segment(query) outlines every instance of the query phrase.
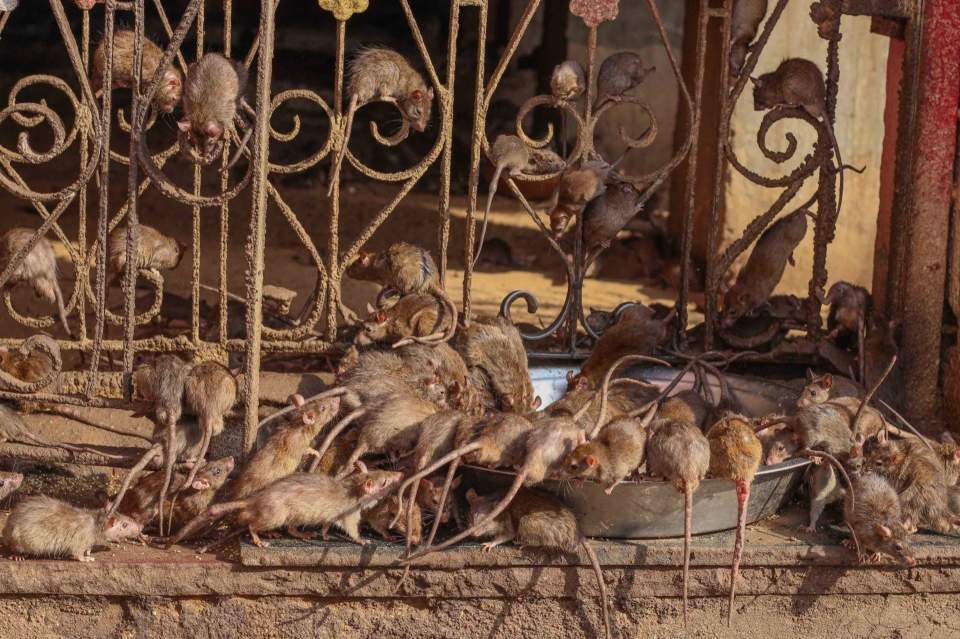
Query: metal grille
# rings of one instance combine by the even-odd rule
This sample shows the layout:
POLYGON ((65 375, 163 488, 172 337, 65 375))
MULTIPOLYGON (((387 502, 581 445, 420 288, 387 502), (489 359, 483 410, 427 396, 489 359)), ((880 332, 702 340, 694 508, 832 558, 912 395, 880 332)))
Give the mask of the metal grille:
MULTIPOLYGON (((336 59, 332 105, 311 88, 273 91, 276 1, 260 0, 259 35, 248 51, 232 51, 233 3, 191 0, 175 25, 160 0, 106 1, 101 33, 109 44, 119 16, 132 16, 137 38, 135 61, 142 59, 145 11, 155 12, 166 30, 163 62, 186 71, 187 60, 205 53, 206 5, 222 8, 223 54, 245 59, 252 72, 255 119, 248 169, 237 178, 223 172, 214 195, 195 166, 191 191, 174 184, 163 171, 178 149, 148 149, 143 134, 157 124, 150 107, 161 81, 159 72, 141 93, 140 63, 135 62, 130 105, 113 105, 109 89, 96 96, 90 82, 91 32, 101 30, 84 11, 79 35, 72 30, 67 17, 74 4, 50 0, 49 5, 73 69, 69 79, 37 74, 22 78, 11 91, 0 121, 11 120, 22 129, 16 149, 0 148, 0 186, 33 207, 40 222, 32 241, 0 275, 0 287, 40 236, 62 240, 77 274, 66 308, 76 327, 76 338, 59 340, 60 349, 85 352, 86 370, 63 376, 58 393, 45 390, 50 383, 24 385, 2 378, 0 397, 15 398, 35 390, 37 399, 85 405, 111 405, 130 390, 128 381, 137 352, 179 351, 201 359, 226 360, 230 353, 244 354, 243 391, 247 448, 254 444, 262 352, 319 353, 334 347, 342 278, 346 267, 433 164, 439 166, 438 226, 439 262, 445 273, 449 247, 453 106, 461 16, 477 11, 476 64, 465 249, 464 315, 470 317, 471 281, 481 157, 489 150, 486 121, 491 101, 541 1, 529 0, 493 72, 486 70, 488 7, 484 0, 451 0, 447 40, 441 56, 432 57, 408 0, 398 0, 435 98, 436 143, 414 166, 393 173, 376 170, 347 150, 345 160, 366 177, 400 187, 357 237, 344 237, 340 229, 340 185, 335 183, 329 203, 329 237, 325 257, 275 184, 278 176, 304 172, 335 156, 343 146, 345 45, 351 16, 368 9, 368 0, 321 0, 303 5, 304 21, 329 11, 335 17, 336 59), (117 225, 128 225, 127 257, 134 255, 138 198, 150 187, 192 209, 192 319, 189 337, 134 339, 134 328, 150 321, 158 312, 165 282, 158 272, 139 273, 155 288, 155 305, 145 313, 135 314, 135 259, 126 259, 124 314, 118 316, 107 309, 107 236, 117 225), (266 209, 276 205, 317 270, 311 304, 287 328, 271 328, 262 322, 266 209), (226 270, 238 260, 229 254, 228 226, 231 203, 248 188, 253 196, 243 261, 246 277, 246 338, 228 339, 226 270), (276 110, 304 99, 321 108, 330 120, 330 134, 308 158, 289 165, 270 162, 270 144, 308 135, 297 116, 289 130, 276 130, 271 121, 276 110), (218 339, 205 340, 200 331, 200 215, 206 208, 218 212, 220 221, 218 339), (54 192, 37 192, 22 178, 17 165, 42 165, 75 152, 80 170, 71 184, 54 192), (73 111, 70 124, 44 102, 17 101, 19 92, 36 84, 65 95, 73 111), (126 166, 127 198, 110 202, 109 182, 126 166), (123 375, 101 372, 101 353, 123 354, 123 375), (31 130, 43 126, 52 132, 53 144, 39 152, 31 145, 31 130), (61 223, 66 215, 78 216, 77 238, 68 238, 61 223), (104 340, 105 325, 123 326, 124 339, 104 340), (96 237, 86 237, 87 215, 97 216, 96 237), (197 43, 195 53, 180 50, 191 30, 197 43), (117 137, 129 143, 127 155, 111 149, 117 137), (322 319, 326 324, 321 338, 307 339, 322 319), (95 195, 96 209, 88 212, 88 190, 95 195), (93 325, 86 320, 86 309, 93 310, 93 325)), ((717 231, 723 192, 715 190, 708 229, 694 228, 695 171, 684 174, 685 212, 682 235, 682 282, 677 301, 680 343, 686 336, 692 242, 695 231, 708 233, 705 348, 715 345, 721 278, 734 262, 791 202, 806 180, 818 182, 815 199, 801 206, 816 206, 815 255, 806 310, 806 331, 815 336, 820 330, 820 302, 826 281, 826 255, 836 227, 835 172, 825 126, 799 109, 776 108, 766 114, 756 136, 763 155, 777 163, 797 161, 799 150, 790 136, 786 152, 768 147, 767 131, 779 120, 799 120, 818 131, 818 142, 789 175, 774 178, 756 174, 740 163, 730 143, 730 119, 759 57, 776 28, 788 0, 776 0, 739 76, 733 79, 721 63, 721 104, 706 103, 703 94, 707 33, 718 22, 724 43, 721 60, 728 59, 732 0, 688 2, 698 9, 696 74, 685 79, 654 0, 640 3, 654 22, 680 90, 680 107, 686 136, 666 164, 643 176, 619 175, 649 199, 683 162, 705 151, 698 146, 703 109, 721 109, 716 184, 729 169, 781 194, 773 206, 759 214, 725 250, 719 252, 717 231)), ((625 8, 616 0, 571 0, 570 11, 588 26, 587 97, 582 109, 541 95, 527 101, 516 114, 516 134, 533 148, 549 146, 552 136, 534 140, 524 131, 523 120, 535 107, 561 108, 577 126, 576 142, 566 161, 568 165, 594 157, 594 128, 610 106, 595 104, 596 48, 605 24, 625 8)), ((510 190, 539 227, 565 266, 568 293, 560 313, 543 332, 525 337, 535 341, 565 328, 563 350, 541 355, 578 356, 577 327, 596 337, 583 315, 582 288, 589 259, 580 240, 568 251, 555 240, 513 179, 506 180, 510 190)), ((828 39, 827 76, 828 109, 832 120, 840 78, 837 60, 840 17, 845 14, 885 15, 917 24, 917 4, 824 0, 816 4, 834 12, 820 33, 828 39)), ((623 101, 649 115, 652 127, 639 139, 623 138, 631 152, 642 153, 658 133, 651 108, 638 96, 623 101)), ((40 330, 54 326, 53 317, 29 317, 16 311, 8 291, 4 293, 5 310, 19 323, 40 330)), ((392 147, 407 138, 408 128, 386 137, 373 123, 371 133, 379 144, 392 147)), ((504 313, 518 297, 537 303, 532 293, 514 292, 503 301, 504 313)), ((17 18, 15 12, 0 17, 0 33, 17 18)), ((222 150, 221 165, 225 167, 231 154, 229 141, 222 150)), ((20 345, 21 340, 0 339, 4 346, 20 345)), ((530 179, 548 182, 559 172, 530 179)), ((102 85, 110 87, 110 63, 102 85)))

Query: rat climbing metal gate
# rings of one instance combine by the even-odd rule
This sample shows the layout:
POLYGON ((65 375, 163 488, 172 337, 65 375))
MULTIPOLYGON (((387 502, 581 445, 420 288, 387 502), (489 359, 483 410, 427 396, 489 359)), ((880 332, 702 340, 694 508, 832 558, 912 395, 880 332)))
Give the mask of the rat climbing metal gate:
MULTIPOLYGON (((340 183, 335 184, 328 205, 328 239, 324 255, 281 192, 276 177, 304 172, 336 156, 343 146, 345 49, 353 15, 378 9, 366 0, 325 0, 303 4, 303 19, 335 33, 335 69, 332 101, 325 100, 314 87, 274 91, 274 54, 277 37, 276 0, 261 0, 257 38, 235 50, 233 0, 188 0, 177 22, 161 0, 105 1, 105 7, 80 12, 71 1, 49 0, 50 11, 70 61, 72 76, 28 75, 14 84, 0 118, 21 128, 16 149, 0 146, 0 185, 11 195, 30 204, 39 220, 31 245, 44 236, 62 242, 76 275, 66 304, 75 336, 58 340, 61 350, 83 353, 83 368, 27 384, 0 372, 0 397, 17 399, 30 391, 37 400, 86 405, 122 405, 130 396, 130 376, 137 353, 182 352, 198 359, 226 360, 231 353, 243 354, 242 396, 247 450, 255 442, 262 353, 325 353, 335 347, 341 281, 347 266, 433 165, 439 166, 437 258, 443 275, 448 261, 455 82, 462 15, 476 11, 476 61, 465 246, 464 311, 468 319, 481 157, 489 150, 487 116, 493 96, 542 2, 529 0, 491 74, 486 70, 489 5, 485 0, 450 0, 447 42, 440 55, 431 55, 409 0, 397 0, 429 84, 434 89, 437 137, 429 151, 411 167, 393 172, 378 171, 347 150, 346 161, 369 179, 398 185, 396 193, 355 238, 344 237, 340 227, 340 183), (93 31, 104 35, 106 59, 112 59, 111 37, 119 20, 131 20, 136 35, 135 60, 142 58, 146 11, 154 12, 164 28, 162 67, 171 64, 185 73, 188 61, 207 52, 207 13, 217 7, 223 54, 244 60, 251 71, 255 119, 248 164, 238 176, 224 169, 214 182, 196 165, 190 186, 180 186, 164 172, 178 159, 176 143, 162 150, 148 148, 147 133, 158 123, 150 106, 162 77, 143 78, 136 63, 129 105, 114 105, 111 91, 94 92, 89 77, 93 31), (151 321, 159 312, 165 282, 158 272, 138 273, 154 287, 155 303, 145 313, 136 314, 134 259, 126 259, 123 314, 107 309, 107 237, 116 226, 127 224, 127 256, 134 254, 139 197, 150 188, 191 209, 191 330, 187 336, 135 338, 135 328, 151 321), (281 329, 262 322, 267 205, 275 207, 295 233, 315 269, 316 282, 307 305, 281 329), (245 338, 228 337, 229 216, 249 189, 250 221, 244 254, 246 323, 245 338), (309 135, 296 114, 288 131, 273 127, 274 113, 300 100, 312 103, 329 118, 329 134, 307 158, 286 165, 270 161, 270 145, 309 135), (218 329, 214 338, 200 333, 200 223, 203 210, 219 213, 218 329), (75 154, 77 171, 72 183, 53 191, 36 191, 22 175, 22 165, 43 165, 75 154), (20 101, 21 91, 38 86, 65 96, 73 113, 71 126, 45 101, 20 101), (44 125, 54 139, 46 151, 33 148, 30 131, 44 125), (123 354, 123 373, 101 371, 102 354, 123 354), (110 182, 126 172, 127 197, 111 203, 110 182), (78 232, 72 239, 65 233, 63 219, 76 215, 78 232), (105 339, 107 325, 123 326, 123 339, 105 339), (86 237, 87 218, 95 214, 96 237, 86 237), (197 47, 192 53, 181 50, 191 32, 197 47), (119 152, 118 137, 129 151, 119 152)), ((699 154, 701 112, 706 108, 722 109, 716 181, 730 168, 756 183, 782 192, 775 204, 758 216, 727 249, 717 251, 721 190, 717 189, 710 211, 709 246, 704 344, 709 348, 717 339, 717 301, 724 272, 789 204, 805 180, 817 180, 816 206, 815 257, 806 310, 806 331, 815 336, 820 330, 820 305, 826 278, 826 252, 836 227, 835 170, 824 126, 798 109, 776 108, 766 114, 756 137, 764 156, 780 164, 796 157, 798 144, 788 133, 786 151, 772 151, 766 144, 767 131, 776 121, 803 120, 819 133, 814 148, 787 177, 758 176, 740 163, 729 142, 730 117, 762 50, 777 28, 788 0, 776 0, 739 77, 733 78, 721 63, 722 104, 705 104, 703 93, 707 33, 718 26, 728 44, 733 1, 690 0, 688 7, 698 7, 696 74, 684 77, 654 0, 646 0, 630 10, 646 11, 656 28, 680 91, 680 111, 686 135, 666 164, 643 176, 618 175, 648 199, 684 161, 699 154)), ((566 165, 595 157, 594 127, 612 105, 595 104, 596 49, 605 25, 628 7, 617 0, 570 0, 570 12, 587 25, 587 97, 582 107, 547 96, 532 97, 516 114, 516 133, 532 149, 551 145, 551 134, 537 141, 524 132, 524 119, 537 107, 561 108, 577 125, 576 139, 566 165)), ((579 215, 570 248, 556 241, 524 195, 520 180, 504 180, 564 263, 568 291, 561 312, 543 332, 526 336, 532 343, 561 332, 563 346, 542 356, 565 357, 581 354, 577 327, 596 338, 583 313, 582 286, 592 256, 585 254, 579 215)), ((837 58, 842 14, 892 17, 907 24, 909 74, 918 61, 921 3, 820 0, 817 29, 828 42, 827 72, 828 106, 832 120, 840 79, 837 58)), ((683 222, 678 337, 685 338, 690 277, 695 170, 685 175, 686 216, 683 222)), ((658 134, 653 112, 640 96, 621 101, 646 112, 652 126, 638 138, 623 137, 631 152, 642 152, 658 134)), ((7 289, 2 295, 6 310, 19 324, 38 330, 55 329, 52 317, 31 317, 17 311, 7 289)), ((395 146, 408 137, 408 125, 387 136, 372 122, 371 135, 380 145, 395 146)), ((0 15, 0 53, 5 29, 17 29, 17 11, 0 15)), ((535 306, 533 294, 518 292, 504 300, 504 314, 518 297, 535 306)), ((24 249, 0 274, 0 288, 26 253, 24 249)), ((913 110, 916 86, 903 92, 902 109, 913 110)), ((559 172, 522 179, 533 183, 557 179, 559 172)), ((19 347, 23 340, 3 336, 0 346, 19 347)), ((222 149, 220 167, 227 167, 230 141, 222 149)), ((911 150, 904 144, 897 152, 902 163, 911 150)), ((111 85, 109 64, 102 84, 111 85)))

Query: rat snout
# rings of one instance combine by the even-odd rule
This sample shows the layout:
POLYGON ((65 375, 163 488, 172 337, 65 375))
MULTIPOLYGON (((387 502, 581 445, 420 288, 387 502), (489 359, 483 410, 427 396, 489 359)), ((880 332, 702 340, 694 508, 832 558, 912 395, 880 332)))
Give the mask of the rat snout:
POLYGON ((911 556, 907 556, 903 558, 903 562, 906 566, 910 567, 914 567, 917 563, 915 557, 911 556))
POLYGON ((422 133, 426 130, 427 126, 427 122, 423 120, 416 120, 412 122, 413 128, 418 132, 422 133))

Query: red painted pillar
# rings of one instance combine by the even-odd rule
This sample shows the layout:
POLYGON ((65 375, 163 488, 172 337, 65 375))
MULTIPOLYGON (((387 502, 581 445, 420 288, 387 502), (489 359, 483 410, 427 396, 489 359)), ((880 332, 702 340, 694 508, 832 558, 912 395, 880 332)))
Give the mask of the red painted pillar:
POLYGON ((888 299, 904 323, 901 353, 904 407, 909 417, 930 430, 936 428, 939 398, 938 390, 949 221, 956 142, 958 103, 960 99, 960 0, 925 0, 921 35, 921 45, 916 70, 918 83, 911 140, 902 135, 900 142, 913 157, 908 164, 907 197, 897 199, 903 209, 894 213, 893 235, 901 234, 902 262, 893 269, 888 299))

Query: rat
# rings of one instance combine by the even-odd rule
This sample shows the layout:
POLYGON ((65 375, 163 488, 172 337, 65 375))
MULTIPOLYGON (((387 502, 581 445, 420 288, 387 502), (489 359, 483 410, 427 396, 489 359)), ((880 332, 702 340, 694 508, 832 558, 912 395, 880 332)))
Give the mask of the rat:
POLYGON ((350 63, 347 90, 349 99, 343 132, 343 142, 330 173, 328 196, 332 194, 334 185, 338 180, 341 166, 346 153, 355 114, 358 108, 374 101, 388 102, 396 105, 405 124, 412 126, 418 132, 425 131, 431 116, 434 88, 428 86, 422 77, 400 53, 386 47, 369 47, 361 50, 350 63))
POLYGON ((623 182, 608 185, 603 194, 589 202, 583 212, 583 223, 584 241, 588 254, 597 253, 609 247, 619 232, 642 208, 638 203, 641 194, 629 183, 623 182))
POLYGON ((793 260, 793 252, 805 236, 807 231, 806 212, 802 210, 797 210, 773 223, 760 235, 747 261, 737 275, 735 282, 724 296, 723 319, 724 326, 730 326, 740 318, 759 308, 767 301, 782 278, 786 265, 793 260))
POLYGON ((582 384, 584 388, 598 388, 604 376, 610 369, 612 364, 622 356, 635 354, 652 355, 667 338, 667 329, 673 317, 673 312, 664 319, 657 319, 649 308, 641 305, 629 306, 622 311, 617 322, 603 333, 597 341, 589 357, 583 364, 579 373, 568 375, 568 390, 582 384))
POLYGON ((4 372, 22 382, 33 383, 51 377, 57 373, 57 361, 60 357, 60 348, 56 341, 47 335, 41 333, 30 336, 24 340, 18 348, 12 349, 0 347, 0 368, 4 372))
MULTIPOLYGON (((229 369, 214 361, 206 361, 192 366, 186 378, 184 386, 184 398, 191 413, 196 416, 204 437, 198 453, 198 461, 205 460, 212 438, 221 434, 225 427, 224 418, 236 402, 238 387, 236 379, 229 369)), ((186 484, 191 485, 200 467, 199 462, 190 471, 186 484)))
MULTIPOLYGON (((189 67, 183 94, 183 117, 178 123, 182 148, 188 159, 197 164, 210 164, 222 146, 226 134, 236 135, 235 120, 240 120, 238 108, 245 105, 243 96, 248 78, 247 68, 241 63, 217 53, 207 53, 189 67)), ((246 135, 238 145, 237 152, 229 165, 236 161, 249 140, 254 127, 247 127, 246 135)))
MULTIPOLYGON (((117 512, 129 517, 145 528, 158 513, 159 490, 164 480, 164 471, 156 471, 141 477, 123 497, 117 508, 117 512)), ((222 486, 235 464, 233 457, 227 457, 222 459, 202 464, 192 464, 202 466, 192 482, 187 482, 187 475, 181 472, 175 472, 171 484, 171 494, 179 494, 191 490, 198 493, 222 486)), ((177 506, 183 507, 183 502, 175 504, 168 504, 170 511, 177 510, 177 506)))
POLYGON ((322 535, 325 540, 330 526, 335 525, 346 533, 351 540, 361 545, 368 543, 360 537, 359 530, 361 511, 370 508, 386 495, 403 476, 398 472, 374 470, 369 472, 361 463, 359 472, 339 480, 325 475, 308 473, 294 473, 281 478, 244 498, 214 505, 180 531, 169 545, 173 545, 202 526, 208 525, 231 513, 238 524, 238 530, 228 535, 227 539, 243 534, 244 530, 248 531, 254 544, 261 548, 270 545, 260 539, 259 533, 285 527, 288 533, 295 538, 309 538, 308 534, 301 532, 299 527, 323 525, 322 535))
POLYGON ((180 490, 176 495, 177 501, 169 504, 171 530, 177 530, 181 529, 207 508, 228 479, 235 466, 235 462, 232 456, 204 463, 194 481, 180 490))
POLYGON ((695 391, 687 389, 679 392, 669 397, 661 403, 657 412, 656 418, 683 422, 692 425, 705 432, 708 426, 708 417, 711 409, 701 395, 695 391))
POLYGON ((766 15, 769 0, 734 0, 732 12, 730 32, 730 72, 735 77, 739 75, 754 40, 758 32, 760 24, 766 15))
POLYGON ((578 446, 567 456, 564 463, 567 474, 572 478, 593 480, 605 485, 605 493, 609 495, 619 483, 625 480, 643 464, 644 460, 647 435, 646 429, 656 409, 651 409, 645 420, 629 417, 618 418, 604 426, 598 438, 578 446))
POLYGON ((810 60, 799 58, 789 58, 782 61, 775 71, 751 79, 754 84, 754 109, 758 111, 781 107, 798 107, 822 122, 828 134, 837 158, 840 185, 837 208, 837 214, 841 210, 844 190, 843 162, 833 126, 828 116, 826 104, 826 88, 823 75, 819 67, 810 60))
POLYGON ((444 404, 470 415, 479 414, 479 398, 469 382, 469 371, 463 359, 457 351, 444 343, 437 343, 428 345, 413 344, 402 347, 396 351, 408 369, 414 371, 433 372, 432 381, 443 389, 435 394, 443 396, 443 402, 438 402, 434 396, 424 396, 439 405, 444 404))
POLYGON ((886 479, 874 472, 855 476, 852 493, 856 495, 855 501, 848 497, 845 503, 845 520, 862 544, 859 561, 879 561, 883 554, 888 555, 909 567, 916 564, 913 551, 907 539, 908 532, 903 523, 900 500, 895 490, 886 479))
POLYGON ((518 329, 501 314, 492 320, 471 322, 470 326, 458 332, 455 347, 462 357, 470 373, 470 382, 484 410, 525 413, 537 410, 541 402, 540 397, 535 395, 529 371, 527 355, 518 329))
MULTIPOLYGON (((134 31, 129 29, 117 29, 113 35, 113 66, 111 72, 112 88, 132 88, 134 81, 134 50, 136 35, 134 31)), ((161 82, 154 101, 157 108, 164 113, 171 113, 181 98, 183 90, 183 81, 180 72, 171 65, 163 69, 161 82)), ((141 75, 141 91, 146 91, 158 71, 164 55, 160 47, 148 38, 144 38, 142 50, 141 75)), ((106 64, 105 41, 100 41, 93 54, 92 69, 93 90, 103 89, 103 81, 106 64)))
POLYGON ((183 411, 183 399, 186 381, 192 366, 174 354, 164 354, 157 357, 152 364, 144 364, 135 369, 133 375, 134 384, 147 403, 157 426, 166 429, 165 448, 165 479, 160 491, 159 502, 160 506, 159 521, 161 534, 163 530, 163 506, 171 483, 174 463, 179 452, 174 444, 176 440, 176 428, 183 411))
POLYGON ((751 485, 760 465, 762 456, 762 445, 748 420, 738 415, 729 414, 713 425, 707 433, 707 438, 709 445, 709 474, 715 478, 729 479, 735 483, 738 507, 737 531, 732 565, 728 612, 728 627, 732 622, 737 578, 742 557, 751 485))
POLYGON ((618 101, 628 92, 641 84, 649 74, 655 71, 655 67, 645 68, 641 58, 636 52, 622 51, 608 56, 600 66, 597 79, 597 88, 598 96, 595 104, 599 105, 608 100, 618 101))
POLYGON ((865 288, 842 281, 838 281, 831 286, 824 300, 830 306, 827 319, 828 338, 835 340, 851 333, 855 337, 857 347, 860 379, 861 383, 865 383, 865 356, 866 322, 872 310, 872 299, 870 293, 865 288))
POLYGON ((500 500, 495 496, 480 496, 471 487, 465 494, 470 507, 471 528, 477 528, 472 536, 494 538, 483 544, 484 550, 489 550, 503 543, 513 542, 522 548, 541 548, 569 553, 574 552, 579 545, 583 547, 596 576, 601 597, 601 611, 606 639, 612 637, 606 588, 599 561, 590 543, 583 533, 574 513, 554 497, 529 490, 521 490, 511 502, 507 510, 491 520, 490 514, 500 500))
POLYGON ((710 445, 706 437, 699 429, 692 425, 677 421, 662 421, 654 424, 648 437, 646 451, 648 472, 652 475, 662 477, 684 495, 684 540, 683 589, 683 613, 685 626, 687 621, 688 579, 692 523, 693 495, 708 472, 710 461, 710 445))
MULTIPOLYGON (((442 336, 442 341, 450 341, 456 329, 458 313, 453 300, 443 288, 440 281, 439 270, 430 252, 418 246, 404 242, 396 242, 380 253, 360 252, 355 260, 347 267, 346 274, 351 278, 380 283, 383 287, 394 289, 402 296, 413 294, 428 294, 438 298, 449 311, 450 319, 449 326, 442 336)), ((435 341, 435 337, 431 336, 430 341, 435 341)), ((423 339, 412 340, 420 343, 423 339)))
POLYGON ((552 73, 550 83, 551 93, 555 99, 562 101, 570 101, 581 95, 585 90, 586 86, 585 71, 578 61, 566 60, 555 67, 552 73))
POLYGON ((608 176, 620 161, 612 165, 601 159, 581 161, 580 166, 570 166, 563 171, 549 207, 550 228, 555 239, 560 239, 571 220, 582 213, 587 204, 604 193, 608 176))
MULTIPOLYGON (((525 450, 522 464, 517 471, 514 481, 501 500, 482 521, 476 522, 465 530, 435 546, 425 548, 407 557, 403 562, 408 563, 429 553, 444 549, 474 535, 479 529, 493 521, 505 510, 522 487, 529 487, 540 483, 550 475, 562 474, 563 462, 576 446, 586 442, 586 433, 573 419, 563 417, 538 419, 536 426, 521 437, 525 442, 525 450)), ((453 456, 463 452, 459 448, 437 462, 445 463, 453 456)), ((504 460, 500 459, 497 465, 502 465, 504 460)), ((510 432, 518 432, 514 427, 510 432)))
POLYGON ((361 521, 372 529, 386 541, 392 541, 396 538, 389 532, 394 529, 409 540, 413 544, 419 544, 422 539, 422 514, 419 504, 413 502, 409 506, 409 517, 405 519, 400 517, 401 512, 398 497, 392 494, 367 510, 361 513, 361 521))
POLYGON ((450 318, 440 300, 430 294, 409 294, 400 298, 395 305, 385 310, 375 310, 362 324, 354 342, 359 346, 366 346, 377 343, 403 344, 418 340, 429 341, 450 331, 450 318))
POLYGON ((943 467, 937 456, 919 442, 912 440, 890 440, 883 442, 868 439, 863 448, 865 470, 875 472, 889 480, 898 494, 903 514, 904 526, 913 533, 920 527, 926 528, 942 534, 952 532, 960 523, 960 519, 950 512, 948 487, 943 467))
POLYGON ((17 555, 48 557, 68 557, 84 562, 93 562, 92 548, 140 536, 141 530, 140 525, 126 516, 108 514, 105 510, 93 511, 79 508, 62 501, 41 495, 26 497, 16 505, 8 517, 2 532, 4 543, 11 552, 17 555))
MULTIPOLYGON (((41 237, 12 272, 3 288, 11 288, 23 283, 32 287, 37 297, 42 299, 48 303, 56 305, 59 319, 67 335, 72 336, 66 317, 63 294, 57 276, 57 261, 52 245, 46 238, 41 237)), ((32 229, 17 227, 9 230, 0 237, 0 272, 6 270, 16 255, 28 242, 35 233, 32 229)))
MULTIPOLYGON (((178 267, 186 251, 186 246, 174 238, 163 234, 152 227, 140 224, 137 231, 136 259, 135 270, 172 270, 178 267)), ((127 244, 127 226, 117 226, 109 236, 108 243, 108 267, 114 283, 124 277, 126 270, 127 244)))
POLYGON ((437 412, 437 406, 428 401, 420 399, 412 395, 400 394, 388 396, 376 404, 355 411, 330 429, 318 451, 321 458, 337 436, 358 417, 363 419, 356 445, 346 463, 336 477, 341 478, 353 470, 354 465, 365 454, 384 454, 397 455, 411 451, 416 446, 420 425, 423 420, 437 412))
POLYGON ((493 200, 500 183, 501 174, 506 170, 508 179, 522 175, 524 168, 530 163, 530 151, 526 144, 518 137, 514 135, 499 135, 491 146, 489 152, 489 158, 495 168, 488 190, 488 196, 482 226, 477 243, 478 249, 474 258, 473 268, 476 268, 484 245, 489 215, 493 200))
POLYGON ((0 471, 0 500, 5 499, 18 490, 22 485, 24 478, 23 474, 16 472, 0 471))

